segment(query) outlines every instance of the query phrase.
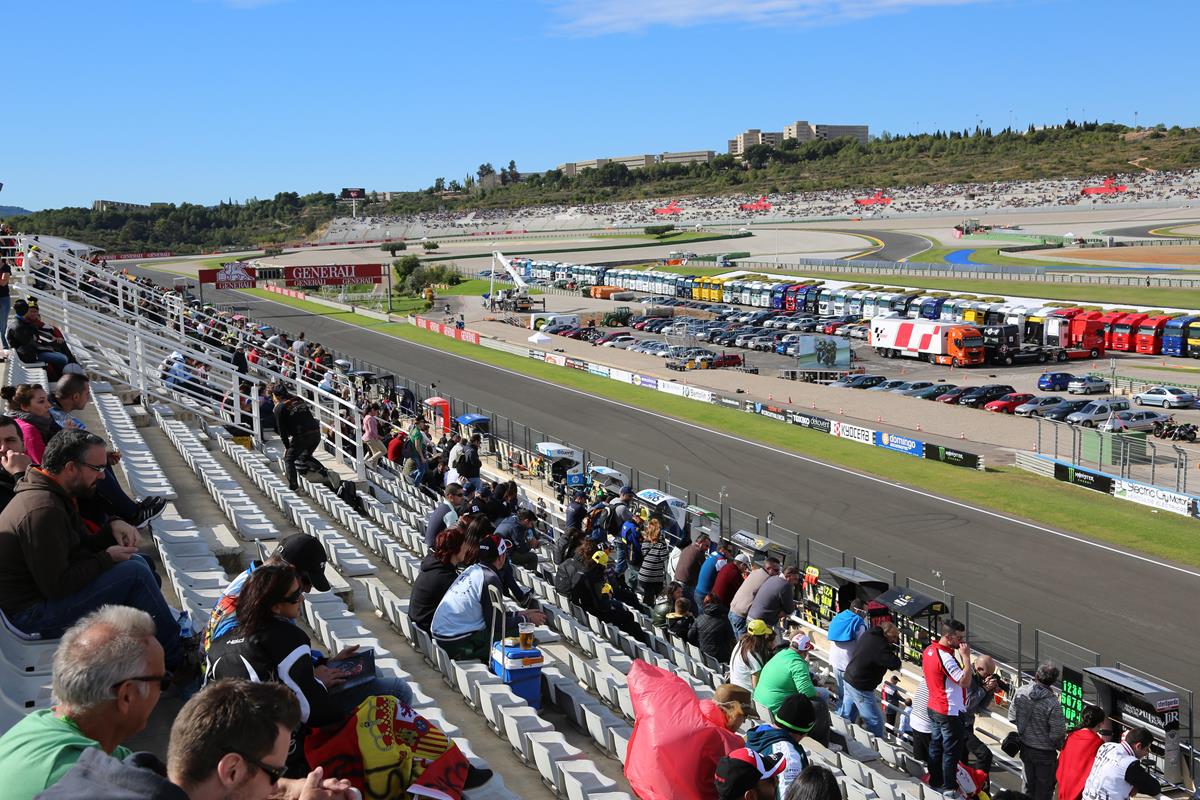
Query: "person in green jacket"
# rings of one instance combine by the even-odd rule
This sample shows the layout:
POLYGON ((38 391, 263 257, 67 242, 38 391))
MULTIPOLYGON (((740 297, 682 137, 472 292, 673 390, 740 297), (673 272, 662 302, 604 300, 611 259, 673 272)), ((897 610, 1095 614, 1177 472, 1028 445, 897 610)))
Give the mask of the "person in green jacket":
POLYGON ((96 747, 120 760, 132 754, 119 743, 143 730, 170 675, 165 669, 163 649, 155 637, 155 623, 147 612, 125 606, 106 606, 84 617, 63 634, 53 662, 53 692, 59 703, 52 708, 33 711, 0 737, 0 771, 5 785, 0 794, 7 800, 29 800, 59 781, 85 751, 96 747))
POLYGON ((824 745, 828 744, 829 713, 827 704, 818 689, 814 686, 806 655, 815 648, 808 634, 800 633, 792 638, 787 647, 775 654, 763 667, 753 694, 753 699, 763 721, 774 722, 774 715, 788 698, 796 694, 802 694, 814 701, 813 705, 816 712, 816 721, 809 736, 824 745))

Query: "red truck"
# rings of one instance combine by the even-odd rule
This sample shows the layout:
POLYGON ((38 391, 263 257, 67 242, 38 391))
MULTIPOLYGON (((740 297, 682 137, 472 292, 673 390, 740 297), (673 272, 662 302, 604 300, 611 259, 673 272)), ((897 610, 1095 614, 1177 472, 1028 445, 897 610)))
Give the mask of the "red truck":
POLYGON ((1138 327, 1135 338, 1135 352, 1139 353, 1156 355, 1161 353, 1164 333, 1167 324, 1174 316, 1164 316, 1148 316, 1138 327))
POLYGON ((1139 312, 1125 315, 1112 324, 1110 338, 1109 349, 1121 352, 1133 352, 1135 349, 1137 329, 1148 318, 1147 314, 1139 312))
POLYGON ((1044 345, 1051 348, 1057 348, 1056 360, 1099 358, 1106 350, 1106 325, 1100 312, 1072 308, 1055 311, 1046 319, 1044 329, 1044 345))
POLYGON ((1119 320, 1130 312, 1107 312, 1101 314, 1097 319, 1102 323, 1104 335, 1104 345, 1106 349, 1111 348, 1112 340, 1112 327, 1119 320))

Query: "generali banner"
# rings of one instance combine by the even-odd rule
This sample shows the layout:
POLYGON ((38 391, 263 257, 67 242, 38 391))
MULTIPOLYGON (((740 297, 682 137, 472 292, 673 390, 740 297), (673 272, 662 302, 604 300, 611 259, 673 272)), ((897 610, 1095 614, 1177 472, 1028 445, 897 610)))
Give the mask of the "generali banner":
POLYGON ((200 284, 214 284, 218 290, 231 289, 252 288, 256 286, 256 279, 255 268, 244 263, 235 261, 224 264, 220 269, 200 269, 198 275, 200 284))
POLYGON ((381 283, 385 275, 383 264, 348 264, 343 265, 287 266, 281 268, 285 286, 312 286, 381 283))

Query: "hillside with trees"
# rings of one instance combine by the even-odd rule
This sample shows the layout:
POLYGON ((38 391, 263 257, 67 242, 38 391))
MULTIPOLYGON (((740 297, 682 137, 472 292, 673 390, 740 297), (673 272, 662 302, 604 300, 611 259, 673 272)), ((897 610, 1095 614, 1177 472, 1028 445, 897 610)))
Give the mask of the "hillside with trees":
MULTIPOLYGON (((1155 170, 1200 169, 1200 129, 1161 126, 1135 131, 1122 125, 1068 122, 1058 127, 1024 131, 979 129, 893 137, 886 133, 864 145, 850 138, 748 148, 742 161, 724 153, 707 164, 660 164, 636 171, 614 163, 570 177, 558 170, 523 177, 512 159, 499 171, 487 162, 461 181, 437 178, 428 189, 398 194, 390 203, 372 203, 360 209, 367 214, 397 214, 557 204, 566 205, 691 195, 758 194, 852 188, 861 190, 919 185, 1025 179, 1078 178, 1137 170, 1130 162, 1155 170)), ((6 219, 14 230, 56 235, 102 247, 113 252, 170 250, 181 254, 303 241, 314 236, 334 217, 347 213, 332 193, 280 192, 271 199, 205 206, 186 203, 156 206, 147 210, 95 212, 81 207, 47 210, 6 219)))

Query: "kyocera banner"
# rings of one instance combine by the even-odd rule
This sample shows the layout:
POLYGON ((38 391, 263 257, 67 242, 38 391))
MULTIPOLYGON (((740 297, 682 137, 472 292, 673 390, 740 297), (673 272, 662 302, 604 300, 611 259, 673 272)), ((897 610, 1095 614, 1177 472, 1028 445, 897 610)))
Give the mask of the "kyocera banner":
POLYGON ((874 444, 874 437, 875 431, 861 427, 833 420, 830 433, 835 436, 852 440, 867 444, 874 444))
POLYGON ((286 287, 381 283, 385 274, 384 264, 349 264, 345 265, 286 266, 281 269, 286 287))

